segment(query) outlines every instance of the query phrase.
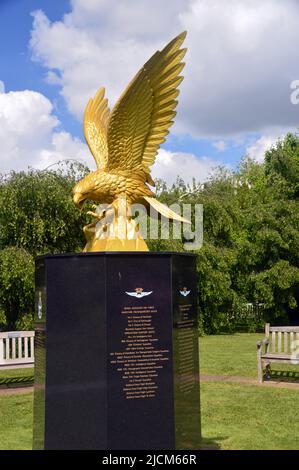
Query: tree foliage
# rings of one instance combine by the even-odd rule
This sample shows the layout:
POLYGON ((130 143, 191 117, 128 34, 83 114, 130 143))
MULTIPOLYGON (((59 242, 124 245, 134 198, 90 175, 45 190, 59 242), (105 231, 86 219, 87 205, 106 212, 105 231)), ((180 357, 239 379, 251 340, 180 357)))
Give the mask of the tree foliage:
POLYGON ((86 222, 86 216, 75 208, 72 200, 71 191, 77 179, 83 176, 86 171, 84 167, 72 166, 56 171, 40 171, 32 170, 28 172, 12 173, 0 180, 0 248, 11 246, 22 247, 34 255, 50 252, 69 252, 79 250, 84 244, 84 239, 82 235, 82 227, 86 222))
POLYGON ((9 247, 0 251, 0 319, 2 319, 2 328, 11 329, 15 327, 17 321, 19 321, 19 325, 22 326, 22 320, 27 314, 31 320, 34 306, 34 260, 31 254, 26 251, 22 248, 13 247, 9 247))
POLYGON ((34 257, 44 253, 67 252, 81 251, 85 243, 82 233, 82 228, 87 222, 85 213, 80 213, 73 204, 71 191, 76 181, 86 174, 87 169, 79 165, 70 165, 54 171, 41 171, 31 170, 27 172, 14 172, 0 178, 0 328, 8 329, 12 328, 25 329, 32 327, 32 315, 34 307, 34 257))
POLYGON ((199 304, 201 312, 201 324, 204 331, 210 333, 233 329, 238 323, 238 314, 244 309, 244 305, 263 306, 264 318, 274 322, 299 322, 298 308, 299 294, 299 213, 298 209, 299 159, 299 137, 289 133, 283 141, 278 141, 276 145, 266 153, 265 164, 260 164, 247 157, 242 160, 239 169, 232 173, 220 167, 204 186, 194 184, 189 187, 180 180, 169 190, 160 183, 160 199, 169 203, 175 200, 192 203, 202 203, 204 208, 204 245, 198 252, 198 274, 199 304))
MULTIPOLYGON (((242 160, 238 169, 234 173, 219 167, 204 185, 194 182, 188 186, 181 178, 170 188, 162 181, 157 181, 157 194, 161 202, 168 204, 181 203, 202 204, 204 209, 204 242, 202 247, 196 251, 199 300, 202 330, 208 334, 226 330, 234 331, 245 305, 263 306, 264 316, 272 322, 298 322, 299 282, 299 137, 295 134, 288 134, 284 140, 278 142, 265 156, 265 162, 260 164, 247 157, 242 160)), ((84 241, 81 228, 87 223, 86 216, 74 207, 71 196, 71 190, 76 181, 86 173, 86 168, 74 166, 57 171, 14 173, 0 180, 0 250, 0 328, 16 325, 20 328, 31 320, 23 315, 33 312, 33 257, 48 252, 68 252, 81 251, 84 241)), ((164 240, 160 237, 156 240, 147 240, 150 249, 160 251, 183 251, 183 240, 164 240)))

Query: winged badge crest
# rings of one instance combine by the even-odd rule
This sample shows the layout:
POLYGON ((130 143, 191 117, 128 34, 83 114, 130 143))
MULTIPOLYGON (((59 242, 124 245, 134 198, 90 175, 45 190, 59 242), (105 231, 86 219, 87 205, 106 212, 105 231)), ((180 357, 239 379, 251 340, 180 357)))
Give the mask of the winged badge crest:
POLYGON ((185 297, 189 295, 191 291, 192 290, 187 290, 186 286, 185 288, 184 286, 182 290, 180 290, 180 294, 185 297))
POLYGON ((136 287, 135 292, 126 292, 127 295, 139 298, 150 295, 154 291, 149 291, 147 292, 143 291, 143 288, 137 288, 136 287))

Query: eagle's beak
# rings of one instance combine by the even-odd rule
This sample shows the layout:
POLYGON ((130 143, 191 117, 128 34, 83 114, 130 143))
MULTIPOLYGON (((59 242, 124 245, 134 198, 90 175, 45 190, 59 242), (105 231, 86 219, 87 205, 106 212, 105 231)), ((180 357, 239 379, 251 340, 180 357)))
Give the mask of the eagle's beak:
POLYGON ((76 206, 80 209, 82 209, 82 207, 85 201, 85 198, 83 194, 79 193, 74 193, 73 198, 73 200, 76 206))

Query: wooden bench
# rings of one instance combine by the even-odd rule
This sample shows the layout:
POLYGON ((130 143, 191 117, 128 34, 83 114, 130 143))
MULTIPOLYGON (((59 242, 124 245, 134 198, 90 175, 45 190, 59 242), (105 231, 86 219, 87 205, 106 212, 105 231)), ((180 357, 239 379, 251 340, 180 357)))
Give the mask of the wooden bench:
POLYGON ((277 326, 271 327, 269 323, 266 323, 265 328, 265 338, 262 340, 257 342, 257 354, 258 376, 259 382, 263 382, 264 372, 270 375, 270 363, 287 363, 295 365, 299 363, 299 359, 298 355, 299 349, 299 326, 277 326))
POLYGON ((30 365, 34 365, 34 341, 35 331, 11 331, 9 332, 0 332, 0 368, 13 368, 21 366, 30 365))

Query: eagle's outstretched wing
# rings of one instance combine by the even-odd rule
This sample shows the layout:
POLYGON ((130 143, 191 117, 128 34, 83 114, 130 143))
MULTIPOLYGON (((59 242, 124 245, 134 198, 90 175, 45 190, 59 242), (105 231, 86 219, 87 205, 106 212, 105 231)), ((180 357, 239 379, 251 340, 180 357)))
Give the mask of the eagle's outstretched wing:
POLYGON ((119 99, 113 109, 109 119, 107 136, 108 140, 108 160, 107 169, 111 171, 119 169, 124 170, 142 169, 149 174, 149 167, 153 164, 160 145, 165 141, 165 137, 168 133, 168 129, 173 123, 173 119, 176 114, 174 110, 177 104, 176 99, 179 93, 177 89, 183 78, 179 75, 185 64, 182 61, 187 49, 180 49, 187 32, 183 32, 170 42, 161 52, 157 51, 151 58, 140 70, 130 83, 119 99))
POLYGON ((110 112, 108 106, 108 100, 104 98, 105 92, 105 88, 100 88, 94 97, 89 100, 85 110, 84 119, 84 134, 90 150, 97 164, 98 169, 102 169, 106 168, 108 160, 107 130, 110 112))

